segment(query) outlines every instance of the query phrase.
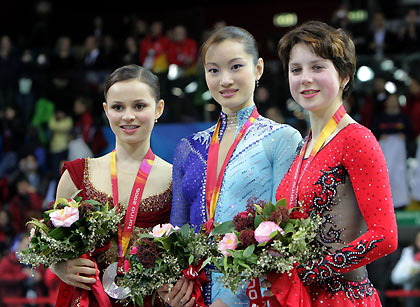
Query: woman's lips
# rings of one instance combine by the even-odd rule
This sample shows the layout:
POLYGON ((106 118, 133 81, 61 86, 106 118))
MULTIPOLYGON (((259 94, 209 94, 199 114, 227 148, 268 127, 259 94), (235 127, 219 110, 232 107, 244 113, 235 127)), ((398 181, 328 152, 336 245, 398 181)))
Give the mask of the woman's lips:
POLYGON ((225 98, 228 98, 234 96, 238 90, 236 89, 230 89, 228 90, 224 90, 220 91, 221 96, 225 98))
POLYGON ((301 95, 302 94, 304 98, 311 98, 316 96, 319 92, 319 90, 303 90, 305 91, 301 91, 301 95))
POLYGON ((123 131, 128 134, 132 134, 136 132, 140 126, 136 125, 124 125, 120 126, 123 131))

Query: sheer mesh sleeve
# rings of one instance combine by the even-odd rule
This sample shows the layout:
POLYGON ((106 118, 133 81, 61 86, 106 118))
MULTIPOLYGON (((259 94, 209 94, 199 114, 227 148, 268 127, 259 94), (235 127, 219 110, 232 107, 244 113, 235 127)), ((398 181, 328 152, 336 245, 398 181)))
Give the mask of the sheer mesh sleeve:
MULTIPOLYGON (((348 134, 343 143, 341 162, 348 174, 361 215, 367 226, 367 231, 362 234, 340 248, 327 254, 323 259, 305 266, 300 265, 298 269, 299 275, 306 285, 314 281, 322 281, 334 275, 352 271, 392 252, 397 248, 397 228, 390 187, 387 166, 381 149, 376 139, 369 130, 360 125, 348 134)), ((348 215, 342 215, 341 219, 352 218, 348 215)), ((344 207, 348 207, 346 202, 344 207)))
POLYGON ((187 157, 190 151, 188 142, 184 139, 182 139, 175 148, 173 162, 173 192, 172 207, 170 219, 170 223, 175 226, 179 226, 180 227, 189 222, 190 204, 186 200, 183 193, 183 188, 182 188, 184 176, 184 164, 187 157))
POLYGON ((276 191, 282 179, 287 172, 296 154, 296 150, 299 143, 302 139, 300 132, 289 125, 284 125, 269 137, 265 138, 263 142, 263 146, 268 158, 272 164, 272 171, 273 185, 271 199, 274 204, 276 200, 276 191))

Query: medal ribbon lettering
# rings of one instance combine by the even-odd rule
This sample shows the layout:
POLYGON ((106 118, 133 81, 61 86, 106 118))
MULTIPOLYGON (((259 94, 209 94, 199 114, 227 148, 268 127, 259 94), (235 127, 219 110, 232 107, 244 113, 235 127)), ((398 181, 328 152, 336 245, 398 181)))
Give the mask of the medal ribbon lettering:
MULTIPOLYGON (((121 222, 118 229, 118 245, 119 257, 117 273, 120 273, 120 270, 123 269, 123 261, 135 223, 137 216, 139 204, 149 175, 155 158, 155 156, 150 147, 140 166, 134 182, 128 205, 127 211, 125 217, 123 231, 122 229, 121 222)), ((120 208, 118 200, 118 182, 117 178, 116 155, 115 148, 111 153, 111 178, 113 197, 113 203, 119 212, 120 208)))

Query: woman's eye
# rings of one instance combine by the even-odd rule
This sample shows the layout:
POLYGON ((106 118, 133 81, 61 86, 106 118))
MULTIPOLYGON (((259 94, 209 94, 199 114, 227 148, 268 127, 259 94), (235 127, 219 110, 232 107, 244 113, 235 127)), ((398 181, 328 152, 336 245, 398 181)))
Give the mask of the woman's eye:
POLYGON ((112 105, 112 109, 117 110, 115 111, 119 111, 122 110, 122 106, 118 105, 114 105, 113 107, 112 105))
POLYGON ((213 68, 208 69, 208 72, 212 74, 213 74, 217 73, 217 69, 213 68))
POLYGON ((231 67, 233 68, 231 69, 236 70, 242 67, 244 65, 238 64, 236 64, 231 67))
POLYGON ((323 69, 323 66, 319 65, 315 65, 314 68, 315 70, 319 70, 323 69))
POLYGON ((290 71, 292 73, 298 73, 300 70, 300 68, 291 68, 290 71))
POLYGON ((140 110, 144 108, 146 106, 142 104, 136 104, 135 107, 137 110, 140 110))

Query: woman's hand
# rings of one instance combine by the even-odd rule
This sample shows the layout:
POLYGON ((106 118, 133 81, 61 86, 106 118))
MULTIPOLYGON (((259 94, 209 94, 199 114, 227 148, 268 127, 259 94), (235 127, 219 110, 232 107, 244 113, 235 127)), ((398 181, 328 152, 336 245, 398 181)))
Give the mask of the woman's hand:
POLYGON ((269 297, 273 296, 273 294, 270 289, 271 285, 271 284, 268 280, 267 275, 263 275, 262 277, 261 286, 262 288, 266 288, 267 290, 266 289, 263 293, 264 296, 269 297))
POLYGON ((159 295, 165 303, 173 307, 190 307, 194 306, 195 302, 195 298, 192 298, 191 296, 193 288, 193 282, 189 280, 184 277, 182 277, 169 292, 169 286, 168 284, 161 287, 157 290, 159 295))
POLYGON ((96 271, 94 262, 90 260, 82 258, 76 258, 67 261, 63 261, 55 264, 51 266, 51 271, 61 279, 65 283, 73 286, 87 290, 91 290, 89 284, 93 284, 96 282, 96 278, 86 277, 87 276, 96 276, 96 271))

